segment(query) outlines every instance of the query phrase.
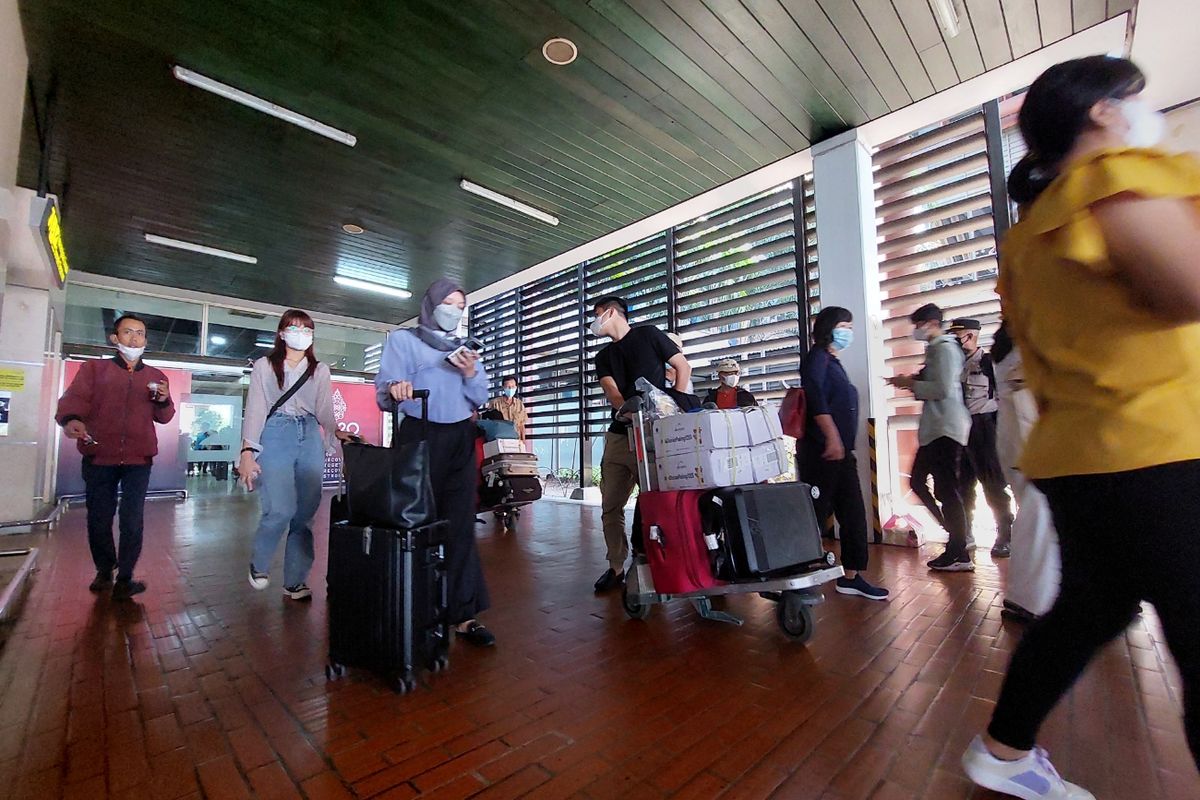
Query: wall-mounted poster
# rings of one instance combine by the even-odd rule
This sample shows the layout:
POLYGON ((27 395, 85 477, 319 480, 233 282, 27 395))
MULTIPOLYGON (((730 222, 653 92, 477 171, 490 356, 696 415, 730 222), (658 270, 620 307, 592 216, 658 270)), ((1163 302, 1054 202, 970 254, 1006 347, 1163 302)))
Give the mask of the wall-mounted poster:
MULTIPOLYGON (((332 401, 338 429, 361 437, 369 444, 381 445, 382 417, 376 402, 376 391, 373 384, 359 384, 336 382, 332 383, 332 401)), ((341 479, 341 457, 327 455, 324 474, 325 485, 331 485, 339 483, 341 479)))
POLYGON ((0 436, 8 436, 8 428, 10 408, 12 393, 8 391, 0 391, 0 436))

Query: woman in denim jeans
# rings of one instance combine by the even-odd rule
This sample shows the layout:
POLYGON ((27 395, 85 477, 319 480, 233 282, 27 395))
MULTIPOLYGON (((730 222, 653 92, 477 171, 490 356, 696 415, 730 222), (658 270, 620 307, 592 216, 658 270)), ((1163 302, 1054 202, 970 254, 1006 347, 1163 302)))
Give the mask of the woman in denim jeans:
POLYGON ((243 425, 243 444, 239 469, 242 480, 251 492, 258 486, 261 499, 261 517, 254 539, 248 578, 252 587, 260 591, 269 585, 268 571, 280 537, 287 532, 284 562, 283 595, 293 600, 311 600, 311 590, 305 583, 314 558, 312 522, 321 500, 322 480, 326 452, 336 452, 338 440, 350 438, 336 429, 331 394, 330 368, 318 362, 312 350, 314 323, 306 312, 290 309, 280 319, 272 352, 253 365, 243 425), (301 380, 301 387, 280 404, 280 399, 301 380))

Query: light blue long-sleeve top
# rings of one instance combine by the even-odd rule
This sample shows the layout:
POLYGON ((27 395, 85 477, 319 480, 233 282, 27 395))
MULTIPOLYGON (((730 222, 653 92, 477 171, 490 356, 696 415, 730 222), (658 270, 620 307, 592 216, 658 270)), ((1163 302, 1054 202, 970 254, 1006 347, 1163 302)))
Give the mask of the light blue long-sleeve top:
MULTIPOLYGON (((488 401, 488 377, 482 362, 477 363, 475 377, 468 379, 455 367, 445 362, 447 352, 438 350, 426 344, 414 333, 408 330, 397 330, 388 334, 383 351, 380 369, 375 378, 378 406, 385 411, 393 411, 396 405, 388 393, 390 384, 399 381, 410 381, 416 389, 429 389, 429 421, 437 423, 455 423, 470 418, 475 409, 488 401)), ((415 400, 402 402, 398 410, 406 416, 420 417, 421 403, 415 400)))

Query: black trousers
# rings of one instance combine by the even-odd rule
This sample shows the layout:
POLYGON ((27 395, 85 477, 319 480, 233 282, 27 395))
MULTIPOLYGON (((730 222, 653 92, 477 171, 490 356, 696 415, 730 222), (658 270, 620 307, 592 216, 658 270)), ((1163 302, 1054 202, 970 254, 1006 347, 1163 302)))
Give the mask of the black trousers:
POLYGON ((941 437, 926 445, 919 447, 912 466, 910 484, 912 490, 949 535, 947 551, 956 556, 966 554, 967 525, 966 515, 961 493, 961 467, 965 457, 965 448, 957 442, 947 437, 941 437), (927 483, 931 476, 933 480, 932 494, 927 483))
POLYGON ((841 461, 827 461, 821 457, 822 448, 814 444, 805 443, 801 445, 799 473, 803 481, 818 488, 820 494, 814 503, 818 521, 823 525, 832 515, 837 521, 840 531, 842 565, 849 570, 865 570, 868 565, 868 531, 866 511, 862 496, 855 455, 850 451, 841 461))
POLYGON ((85 482, 88 538, 91 554, 97 572, 111 572, 115 567, 118 579, 130 580, 142 550, 145 501, 152 465, 95 465, 85 458, 82 465, 82 475, 85 482), (118 493, 119 497, 119 547, 114 546, 112 523, 118 510, 118 493))
POLYGON ((431 480, 439 518, 447 521, 449 526, 446 553, 449 622, 456 624, 472 619, 491 605, 475 538, 475 518, 478 477, 475 449, 477 426, 470 420, 448 424, 426 423, 415 417, 406 417, 401 424, 399 441, 406 442, 425 440, 429 443, 431 480))
POLYGON ((966 455, 961 468, 962 486, 961 490, 967 521, 967 529, 971 530, 976 502, 975 484, 982 484, 987 502, 993 513, 997 524, 997 544, 1009 544, 1014 518, 1011 508, 1011 500, 1006 490, 1007 486, 997 451, 996 436, 996 413, 973 415, 966 455))
POLYGON ((1066 477, 1034 482, 1048 499, 1061 548, 1062 576, 1060 594, 1050 611, 1030 626, 1013 654, 988 732, 1004 745, 1024 750, 1032 748, 1040 725, 1101 647, 1124 631, 1145 599, 1153 604, 1161 620, 1166 639, 1182 678, 1185 728, 1192 755, 1200 768, 1200 609, 1200 584, 1196 579, 1196 566, 1200 561, 1200 542, 1195 523, 1200 517, 1200 461, 1191 461, 1121 473, 1066 477))

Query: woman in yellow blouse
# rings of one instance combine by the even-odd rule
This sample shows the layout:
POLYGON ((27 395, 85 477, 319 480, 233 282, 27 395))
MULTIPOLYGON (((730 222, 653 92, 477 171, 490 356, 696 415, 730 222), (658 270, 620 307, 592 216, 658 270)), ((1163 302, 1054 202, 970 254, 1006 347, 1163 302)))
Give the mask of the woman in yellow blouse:
POLYGON ((1139 95, 1146 81, 1136 66, 1122 58, 1090 57, 1053 66, 1032 84, 1020 113, 1020 129, 1030 151, 1009 176, 1009 190, 1024 212, 1001 245, 1000 289, 1005 316, 1024 357, 1027 379, 1042 411, 1024 451, 1021 468, 1048 498, 1062 547, 1061 593, 1052 609, 1030 627, 1013 656, 987 735, 975 739, 962 759, 968 775, 981 786, 1022 798, 1093 798, 1092 794, 1061 779, 1034 741, 1040 725, 1101 647, 1124 631, 1145 599, 1155 606, 1184 683, 1185 726, 1194 758, 1200 751, 1200 587, 1194 574, 1200 559, 1200 375, 1200 163, 1154 149, 1164 132, 1164 122, 1139 95))

